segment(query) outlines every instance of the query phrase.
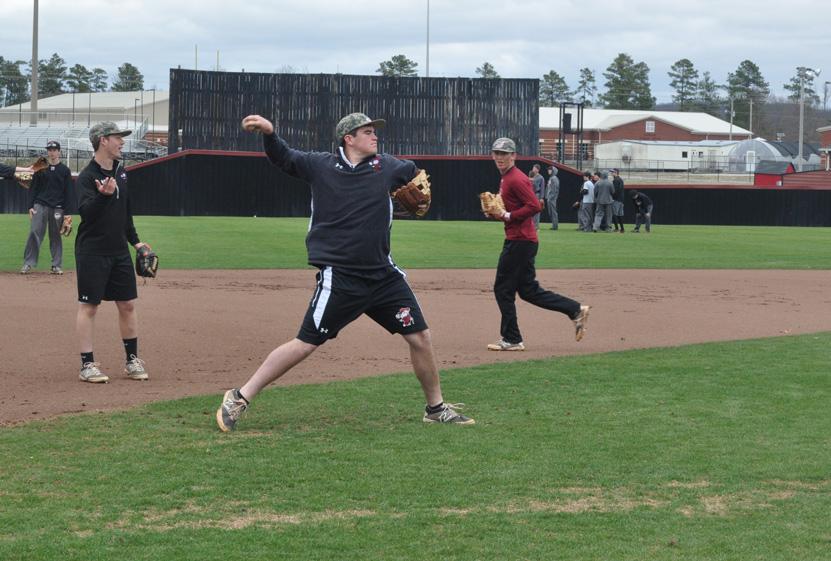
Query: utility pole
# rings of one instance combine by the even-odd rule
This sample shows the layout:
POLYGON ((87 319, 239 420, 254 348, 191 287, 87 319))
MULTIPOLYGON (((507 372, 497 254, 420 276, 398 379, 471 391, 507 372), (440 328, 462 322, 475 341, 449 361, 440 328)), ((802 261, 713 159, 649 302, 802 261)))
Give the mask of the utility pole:
POLYGON ((32 59, 31 68, 31 95, 30 108, 31 112, 30 119, 30 126, 37 126, 38 122, 38 69, 39 65, 38 56, 38 0, 34 0, 33 25, 32 59))
POLYGON ((732 94, 730 94, 730 119, 729 136, 729 140, 732 141, 733 129, 734 107, 734 99, 732 94))

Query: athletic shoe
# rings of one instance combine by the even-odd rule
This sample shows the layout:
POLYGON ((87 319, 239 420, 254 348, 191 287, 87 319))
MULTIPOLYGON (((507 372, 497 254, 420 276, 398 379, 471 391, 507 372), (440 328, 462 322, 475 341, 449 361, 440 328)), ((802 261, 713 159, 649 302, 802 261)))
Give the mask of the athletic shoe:
POLYGON ((125 370, 127 377, 133 380, 144 381, 149 379, 149 375, 145 368, 145 364, 143 360, 132 354, 132 358, 126 363, 125 370))
POLYGON ((228 432, 233 430, 237 421, 247 409, 249 404, 242 396, 238 394, 239 389, 233 389, 227 391, 224 395, 222 403, 216 414, 216 420, 220 430, 223 432, 228 432))
POLYGON ((96 362, 87 362, 89 363, 84 363, 79 376, 82 381, 93 383, 108 383, 109 377, 100 370, 100 363, 96 362))
POLYGON ((460 414, 454 409, 461 409, 464 405, 463 403, 455 404, 451 404, 445 403, 443 407, 440 411, 433 413, 428 413, 425 411, 423 418, 423 422, 428 423, 451 423, 465 425, 470 425, 475 424, 475 420, 460 414))
POLYGON ((489 344, 487 346, 488 350, 497 351, 524 351, 525 349, 523 342, 514 343, 510 343, 504 340, 505 339, 501 339, 495 343, 489 344))
POLYGON ((23 266, 20 271, 20 274, 27 274, 31 272, 32 268, 30 265, 23 265, 23 266))
POLYGON ((590 310, 590 306, 581 305, 579 313, 577 317, 573 319, 575 326, 575 338, 578 342, 582 339, 584 335, 586 330, 586 326, 590 310))
POLYGON ((62 269, 60 267, 56 266, 52 266, 50 272, 50 274, 58 275, 62 275, 63 273, 62 269))

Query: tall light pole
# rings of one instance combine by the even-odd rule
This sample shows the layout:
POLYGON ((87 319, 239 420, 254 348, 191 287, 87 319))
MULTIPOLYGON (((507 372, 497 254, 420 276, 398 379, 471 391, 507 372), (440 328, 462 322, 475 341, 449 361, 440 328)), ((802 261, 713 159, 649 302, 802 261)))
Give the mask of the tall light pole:
POLYGON ((426 77, 430 77, 429 70, 429 65, 430 43, 430 2, 431 1, 427 0, 427 10, 426 33, 426 77))
POLYGON ((797 163, 798 168, 797 171, 801 172, 803 167, 803 159, 804 113, 804 84, 806 77, 810 74, 815 78, 819 76, 822 70, 820 69, 805 68, 803 72, 800 72, 799 108, 798 158, 797 163))
POLYGON ((38 0, 34 0, 33 23, 32 61, 31 66, 31 87, 32 91, 31 95, 30 108, 31 112, 30 119, 30 126, 37 126, 38 112, 38 68, 39 64, 38 57, 38 0))

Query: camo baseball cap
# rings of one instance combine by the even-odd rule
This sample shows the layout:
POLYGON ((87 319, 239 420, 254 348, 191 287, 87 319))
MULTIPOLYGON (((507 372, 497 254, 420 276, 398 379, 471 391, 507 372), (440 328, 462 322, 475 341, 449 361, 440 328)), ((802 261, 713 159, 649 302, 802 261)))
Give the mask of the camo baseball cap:
POLYGON ((496 139, 492 146, 491 151, 507 152, 512 153, 516 153, 516 146, 513 140, 509 138, 504 137, 496 139))
POLYGON ((120 136, 127 136, 131 134, 133 130, 121 130, 115 122, 105 121, 96 124, 91 127, 89 134, 90 142, 95 142, 95 140, 107 136, 115 135, 120 136))
POLYGON ((387 122, 383 119, 371 119, 366 115, 362 113, 351 113, 340 120, 335 129, 335 140, 340 142, 344 136, 361 127, 366 126, 373 126, 376 128, 383 128, 387 122))

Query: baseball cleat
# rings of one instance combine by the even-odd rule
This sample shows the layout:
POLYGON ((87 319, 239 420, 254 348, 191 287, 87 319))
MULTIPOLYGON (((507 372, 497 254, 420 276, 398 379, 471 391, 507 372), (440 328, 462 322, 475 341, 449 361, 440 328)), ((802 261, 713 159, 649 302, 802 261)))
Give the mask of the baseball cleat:
POLYGON ((434 413, 429 413, 425 410, 423 418, 423 422, 428 423, 449 423, 465 425, 470 425, 475 424, 475 420, 460 414, 454 409, 460 409, 464 407, 464 403, 452 404, 445 403, 442 409, 434 413))
POLYGON ((510 343, 502 339, 494 343, 487 345, 488 350, 497 351, 524 351, 525 349, 524 345, 522 341, 515 343, 510 343))
POLYGON ((586 326, 590 310, 590 306, 585 305, 581 305, 579 314, 573 320, 575 327, 575 338, 578 343, 582 339, 584 335, 586 330, 586 326))
POLYGON ((249 404, 248 401, 243 398, 238 389, 231 389, 224 394, 223 401, 216 414, 216 420, 220 430, 223 432, 229 432, 233 430, 237 421, 247 409, 249 404))
POLYGON ((132 358, 126 363, 125 370, 127 377, 133 380, 145 381, 149 379, 149 375, 145 368, 145 364, 143 360, 131 354, 132 358))
POLYGON ((50 274, 57 275, 62 275, 63 273, 62 269, 60 267, 56 266, 52 266, 50 270, 50 274))
POLYGON ((100 363, 94 362, 84 363, 79 375, 81 381, 93 383, 106 383, 109 381, 109 377, 100 370, 100 363))

